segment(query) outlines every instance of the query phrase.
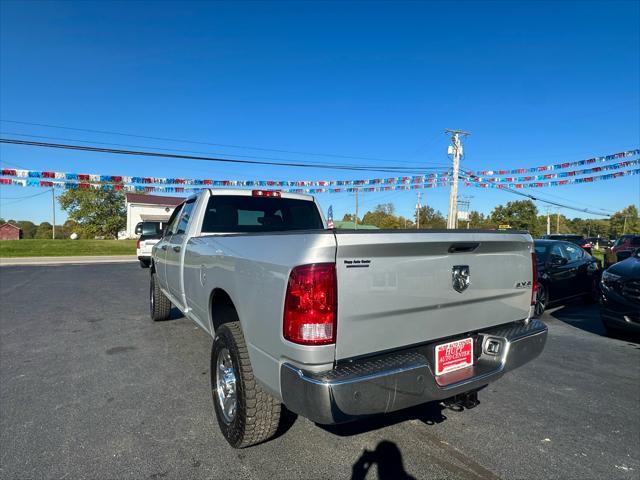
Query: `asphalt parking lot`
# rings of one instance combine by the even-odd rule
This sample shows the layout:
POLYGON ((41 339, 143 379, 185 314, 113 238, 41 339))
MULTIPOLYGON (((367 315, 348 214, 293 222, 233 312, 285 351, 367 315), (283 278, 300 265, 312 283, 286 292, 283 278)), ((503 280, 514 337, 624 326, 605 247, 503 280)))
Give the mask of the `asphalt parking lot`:
POLYGON ((270 442, 245 450, 232 450, 217 429, 211 400, 209 373, 210 337, 176 312, 172 320, 154 324, 148 317, 148 271, 131 264, 4 267, 0 268, 0 478, 366 478, 402 478, 403 473, 415 478, 480 480, 525 478, 640 479, 640 345, 633 339, 605 337, 595 306, 571 305, 554 309, 542 318, 549 326, 549 340, 542 356, 480 392, 480 406, 458 413, 435 404, 368 421, 326 429, 301 418, 292 419, 282 435, 270 442), (367 475, 364 462, 373 463, 367 475))

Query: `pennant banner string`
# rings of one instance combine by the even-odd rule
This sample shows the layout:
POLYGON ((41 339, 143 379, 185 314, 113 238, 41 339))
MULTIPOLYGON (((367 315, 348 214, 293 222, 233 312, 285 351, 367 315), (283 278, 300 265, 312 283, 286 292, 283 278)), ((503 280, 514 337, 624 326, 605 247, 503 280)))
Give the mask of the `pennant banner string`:
POLYGON ((553 170, 560 170, 578 166, 580 166, 609 161, 634 156, 640 154, 640 149, 634 149, 604 156, 594 157, 589 159, 577 161, 560 163, 534 167, 513 169, 485 170, 474 172, 478 175, 482 175, 486 176, 493 175, 516 174, 520 174, 553 170))
MULTIPOLYGON (((40 187, 68 189, 97 189, 130 192, 192 193, 196 193, 209 186, 152 186, 81 182, 36 179, 32 178, 25 179, 0 177, 0 185, 11 185, 27 187, 40 187)), ((482 188, 512 188, 516 189, 527 188, 552 187, 575 184, 589 183, 640 174, 640 168, 580 178, 569 178, 542 182, 520 183, 506 183, 484 182, 477 181, 474 175, 463 175, 463 183, 467 186, 474 186, 482 188)), ((449 180, 408 185, 373 186, 319 187, 287 188, 281 190, 290 193, 306 193, 310 194, 350 192, 377 192, 410 190, 441 187, 449 186, 449 180)))
POLYGON ((589 183, 606 180, 610 180, 626 176, 636 175, 640 174, 640 169, 633 169, 614 173, 578 178, 571 178, 546 182, 518 183, 505 183, 483 182, 478 182, 475 176, 467 174, 467 178, 463 179, 465 186, 473 186, 483 188, 505 188, 518 189, 527 188, 554 187, 566 185, 589 183))
MULTIPOLYGON (((364 186, 407 184, 417 184, 435 181, 447 181, 451 176, 449 172, 431 173, 423 175, 353 180, 322 180, 318 181, 304 180, 220 180, 153 177, 139 177, 116 175, 85 174, 15 169, 2 169, 0 173, 6 177, 14 177, 18 178, 62 180, 80 182, 93 182, 122 184, 163 185, 201 185, 218 187, 223 186, 256 187, 298 187, 302 188, 321 187, 364 186)), ((636 149, 609 155, 573 162, 568 162, 547 166, 507 170, 471 172, 484 182, 527 182, 595 173, 605 170, 619 169, 635 165, 637 161, 625 161, 614 164, 573 171, 517 177, 497 177, 493 175, 518 174, 556 170, 564 170, 568 168, 634 156, 640 154, 640 149, 636 149)))

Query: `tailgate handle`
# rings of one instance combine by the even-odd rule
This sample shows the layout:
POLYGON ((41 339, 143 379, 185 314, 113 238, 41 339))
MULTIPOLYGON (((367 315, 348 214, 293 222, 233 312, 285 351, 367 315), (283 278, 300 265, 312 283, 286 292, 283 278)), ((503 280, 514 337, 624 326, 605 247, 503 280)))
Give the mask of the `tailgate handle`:
POLYGON ((451 244, 448 250, 449 253, 466 253, 473 252, 479 245, 479 243, 454 243, 456 244, 451 244))

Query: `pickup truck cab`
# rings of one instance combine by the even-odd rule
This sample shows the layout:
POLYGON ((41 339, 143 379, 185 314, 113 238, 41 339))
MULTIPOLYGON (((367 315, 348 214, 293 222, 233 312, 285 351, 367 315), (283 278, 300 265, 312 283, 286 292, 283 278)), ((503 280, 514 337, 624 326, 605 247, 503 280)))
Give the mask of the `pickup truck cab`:
POLYGON ((440 231, 418 230, 329 230, 313 197, 276 191, 226 190, 205 190, 176 208, 152 254, 150 298, 151 317, 157 321, 169 318, 172 304, 213 337, 211 360, 212 393, 218 423, 229 444, 239 448, 263 442, 275 434, 284 407, 321 424, 333 424, 394 411, 432 401, 455 399, 473 407, 477 390, 542 353, 548 331, 542 322, 531 318, 536 286, 532 236, 522 232, 456 230, 440 231))

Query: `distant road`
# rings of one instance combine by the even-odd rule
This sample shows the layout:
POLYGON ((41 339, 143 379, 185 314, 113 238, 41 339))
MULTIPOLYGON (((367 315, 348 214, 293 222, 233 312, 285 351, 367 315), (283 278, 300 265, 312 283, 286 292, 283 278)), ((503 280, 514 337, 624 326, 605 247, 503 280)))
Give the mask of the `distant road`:
POLYGON ((137 255, 109 255, 107 256, 67 256, 45 257, 18 257, 0 258, 0 266, 42 265, 54 265, 77 264, 106 263, 138 262, 137 255))

